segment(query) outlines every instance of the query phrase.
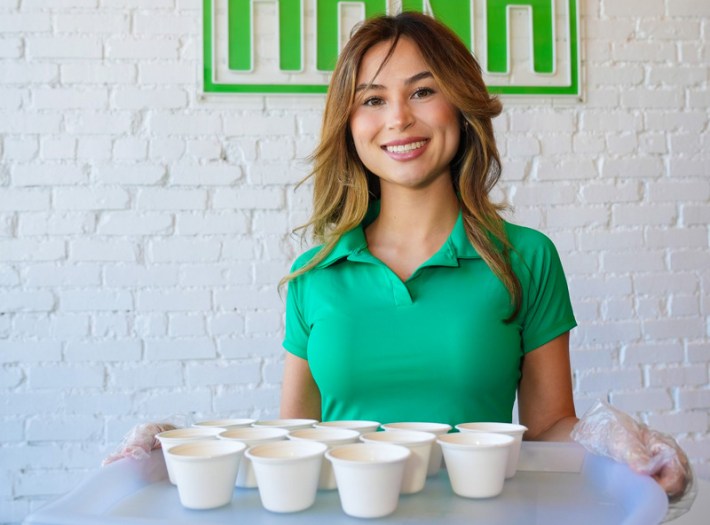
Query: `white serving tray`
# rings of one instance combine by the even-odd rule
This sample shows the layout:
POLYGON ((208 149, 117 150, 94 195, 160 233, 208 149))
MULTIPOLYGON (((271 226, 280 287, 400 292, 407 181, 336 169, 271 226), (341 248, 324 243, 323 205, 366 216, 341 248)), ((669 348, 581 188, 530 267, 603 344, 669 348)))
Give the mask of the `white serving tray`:
POLYGON ((314 507, 298 513, 276 514, 262 509, 257 489, 235 489, 231 504, 218 509, 199 511, 185 509, 180 504, 176 488, 168 482, 162 454, 159 450, 143 461, 122 460, 99 470, 90 476, 72 491, 26 518, 24 525, 176 525, 229 524, 270 525, 289 524, 322 525, 385 523, 393 525, 443 523, 450 525, 570 525, 652 525, 662 522, 668 507, 667 499, 661 488, 650 478, 633 473, 628 467, 605 458, 586 454, 575 444, 524 442, 521 452, 520 470, 513 479, 507 480, 501 496, 484 500, 466 499, 453 495, 445 468, 436 476, 429 478, 423 491, 417 494, 401 496, 397 512, 385 518, 365 520, 348 517, 341 509, 337 491, 319 491, 314 507))

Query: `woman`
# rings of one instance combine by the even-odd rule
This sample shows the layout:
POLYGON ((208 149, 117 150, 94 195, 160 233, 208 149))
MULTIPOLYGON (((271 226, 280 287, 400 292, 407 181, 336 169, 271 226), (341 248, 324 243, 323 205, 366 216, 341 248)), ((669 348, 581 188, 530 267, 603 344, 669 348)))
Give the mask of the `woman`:
POLYGON ((653 431, 607 405, 598 404, 578 425, 572 395, 569 356, 569 331, 576 325, 562 268, 554 245, 539 232, 506 223, 488 196, 500 176, 500 163, 490 120, 501 112, 501 104, 487 93, 479 66, 469 51, 449 29, 429 17, 414 12, 368 20, 354 34, 342 52, 332 78, 326 102, 321 141, 314 155, 314 213, 304 228, 310 227, 320 245, 299 257, 287 277, 286 354, 281 403, 281 417, 325 420, 350 419, 445 422, 453 425, 468 421, 510 421, 517 392, 520 422, 528 428, 524 439, 561 441, 573 437, 592 451, 627 463, 637 471, 653 476, 674 500, 680 499, 676 512, 685 512, 692 502, 692 472, 685 454, 671 437, 653 431))
POLYGON ((445 26, 422 14, 407 13, 366 21, 345 46, 334 72, 326 103, 321 142, 314 155, 314 212, 308 225, 321 245, 298 258, 289 277, 285 344, 286 356, 280 415, 320 419, 423 420, 454 424, 473 420, 510 421, 517 389, 520 422, 528 428, 526 439, 567 440, 575 419, 569 363, 569 332, 575 325, 564 275, 553 244, 539 232, 506 223, 500 216, 501 207, 490 201, 489 194, 499 177, 500 164, 490 120, 501 112, 500 102, 489 96, 476 61, 459 39, 445 26))

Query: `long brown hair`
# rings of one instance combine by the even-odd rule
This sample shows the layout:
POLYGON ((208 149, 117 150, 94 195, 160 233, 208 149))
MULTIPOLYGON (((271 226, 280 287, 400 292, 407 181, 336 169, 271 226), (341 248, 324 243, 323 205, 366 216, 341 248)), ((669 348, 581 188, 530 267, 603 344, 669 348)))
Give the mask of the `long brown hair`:
POLYGON ((413 12, 404 12, 394 16, 382 16, 367 20, 357 28, 340 55, 327 92, 320 142, 312 156, 313 170, 305 180, 313 179, 313 211, 309 222, 296 229, 304 232, 311 228, 315 242, 324 245, 307 264, 284 278, 282 284, 310 270, 329 254, 343 234, 359 225, 364 218, 370 202, 379 198, 379 180, 366 168, 357 155, 350 131, 349 119, 356 100, 356 76, 365 53, 376 44, 385 41, 392 41, 387 61, 400 38, 406 37, 416 44, 443 94, 461 112, 461 144, 451 164, 452 181, 459 196, 466 233, 471 243, 509 292, 513 308, 509 319, 515 318, 520 308, 522 291, 519 280, 513 271, 510 260, 510 246, 500 213, 505 207, 490 200, 489 195, 500 176, 501 166, 491 121, 503 110, 499 100, 489 94, 482 77, 481 68, 469 50, 448 27, 428 16, 413 12))

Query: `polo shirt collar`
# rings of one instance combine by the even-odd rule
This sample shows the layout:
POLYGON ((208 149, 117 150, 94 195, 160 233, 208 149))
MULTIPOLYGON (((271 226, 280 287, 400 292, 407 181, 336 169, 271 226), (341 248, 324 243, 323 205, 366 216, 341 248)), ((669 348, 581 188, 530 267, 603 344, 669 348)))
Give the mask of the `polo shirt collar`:
MULTIPOLYGON (((364 228, 374 220, 379 212, 379 201, 375 201, 367 212, 364 222, 343 235, 332 250, 316 267, 325 268, 344 258, 355 261, 367 259, 367 255, 363 258, 362 253, 367 251, 367 243, 364 228)), ((461 211, 460 210, 452 231, 444 245, 424 264, 428 266, 458 266, 458 259, 481 258, 470 242, 466 234, 461 211)))

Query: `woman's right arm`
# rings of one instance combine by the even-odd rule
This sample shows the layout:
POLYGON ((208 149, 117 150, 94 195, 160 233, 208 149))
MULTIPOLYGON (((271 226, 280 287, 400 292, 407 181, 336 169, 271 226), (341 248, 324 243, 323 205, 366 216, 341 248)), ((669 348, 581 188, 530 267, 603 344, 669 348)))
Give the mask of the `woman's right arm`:
POLYGON ((286 351, 281 397, 280 418, 304 418, 321 420, 321 402, 320 393, 311 373, 308 361, 286 351))

